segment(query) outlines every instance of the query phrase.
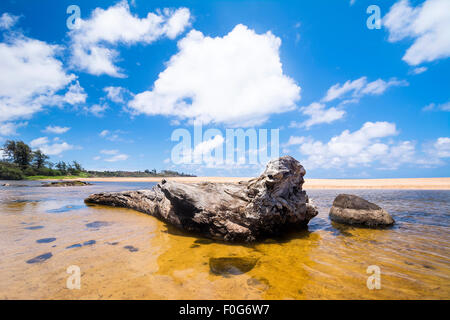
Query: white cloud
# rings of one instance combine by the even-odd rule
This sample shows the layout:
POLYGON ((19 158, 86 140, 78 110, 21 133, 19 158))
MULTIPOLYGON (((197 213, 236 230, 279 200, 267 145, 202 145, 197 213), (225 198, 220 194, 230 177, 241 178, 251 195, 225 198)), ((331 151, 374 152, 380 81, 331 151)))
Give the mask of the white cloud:
POLYGON ((29 118, 35 113, 41 110, 45 106, 59 106, 66 102, 64 96, 58 95, 58 91, 62 90, 74 80, 77 79, 75 75, 66 73, 61 62, 55 57, 59 54, 61 47, 54 45, 50 45, 42 41, 28 38, 15 32, 14 34, 6 36, 6 40, 0 44, 0 123, 21 118, 29 118))
POLYGON ((75 83, 69 86, 69 89, 64 96, 63 100, 69 104, 73 105, 77 105, 78 104, 83 103, 86 101, 87 95, 84 90, 80 85, 78 81, 75 82, 75 83))
POLYGON ((105 137, 110 134, 110 131, 108 130, 105 130, 101 131, 99 135, 102 137, 105 137))
POLYGON ((96 8, 88 19, 84 20, 80 19, 80 27, 69 32, 71 39, 72 63, 77 67, 91 74, 98 75, 105 74, 116 77, 123 77, 125 76, 120 68, 114 64, 118 59, 119 52, 113 48, 120 44, 130 45, 138 43, 148 44, 162 37, 174 38, 185 30, 189 25, 190 17, 190 13, 188 9, 182 8, 175 10, 165 9, 161 12, 153 13, 149 12, 145 18, 140 18, 130 12, 130 8, 127 1, 124 0, 106 9, 96 8))
POLYGON ((305 142, 306 138, 303 136, 290 136, 290 137, 287 143, 283 145, 286 147, 294 145, 299 145, 305 142))
POLYGON ((109 158, 105 159, 104 160, 104 161, 111 162, 124 161, 128 159, 129 157, 128 155, 124 154, 119 154, 115 155, 109 158))
POLYGON ((396 86, 407 86, 408 84, 409 83, 403 80, 401 81, 394 78, 387 81, 385 81, 381 79, 376 80, 367 84, 361 91, 362 96, 363 95, 380 95, 386 91, 389 87, 396 86))
POLYGON ((413 43, 407 50, 402 59, 410 65, 415 66, 424 62, 428 62, 449 57, 450 55, 450 1, 446 0, 428 0, 416 7, 411 7, 409 0, 402 0, 395 3, 390 9, 383 19, 383 25, 389 30, 389 42, 395 42, 407 38, 415 39, 413 43))
POLYGON ((115 149, 111 150, 101 150, 100 153, 108 155, 114 155, 119 153, 119 150, 115 149))
POLYGON ((429 69, 426 67, 416 67, 418 68, 414 68, 411 73, 416 75, 419 74, 423 73, 429 69))
POLYGON ((61 134, 65 133, 70 130, 70 127, 51 126, 47 126, 43 132, 57 134, 61 134))
POLYGON ((339 98, 349 92, 359 91, 363 88, 367 81, 367 77, 362 77, 360 78, 352 81, 348 80, 342 86, 338 83, 329 88, 326 95, 322 100, 322 101, 327 102, 331 101, 335 99, 339 98))
POLYGON ((87 113, 89 113, 97 117, 101 117, 105 114, 103 113, 110 107, 105 103, 103 104, 95 104, 90 107, 84 107, 83 110, 87 113))
POLYGON ((295 104, 300 98, 300 88, 294 81, 283 73, 279 55, 281 40, 270 32, 259 34, 243 25, 237 25, 232 31, 223 37, 210 38, 195 30, 190 31, 187 36, 178 42, 179 52, 170 59, 165 70, 161 72, 152 89, 136 95, 128 105, 131 111, 138 114, 176 116, 181 119, 199 120, 205 123, 224 123, 232 125, 249 126, 263 123, 271 114, 286 112, 295 108, 295 104))
POLYGON ((58 155, 65 151, 70 150, 74 148, 75 147, 65 142, 51 144, 48 138, 46 137, 41 137, 35 139, 30 142, 30 146, 37 149, 41 150, 44 154, 51 155, 58 155))
POLYGON ((290 127, 304 127, 308 129, 312 126, 317 124, 326 123, 328 124, 340 119, 344 116, 346 112, 333 107, 326 109, 324 104, 319 103, 315 102, 310 105, 305 107, 300 108, 300 111, 305 115, 310 117, 306 121, 299 123, 294 121, 290 123, 290 127))
MULTIPOLYGON (((205 165, 210 165, 214 163, 215 159, 211 156, 211 152, 218 147, 222 146, 224 142, 224 139, 222 135, 217 135, 212 138, 208 140, 203 141, 195 146, 194 149, 190 149, 184 150, 182 157, 183 157, 181 162, 185 164, 194 162, 195 163, 199 163, 203 161, 207 164, 205 165)), ((223 162, 223 159, 219 159, 218 158, 219 162, 223 162)))
POLYGON ((25 122, 17 123, 10 122, 6 122, 8 123, 0 123, 0 135, 7 136, 16 135, 17 133, 17 129, 25 126, 29 123, 25 122))
POLYGON ((431 103, 426 106, 421 110, 424 111, 445 111, 450 112, 450 101, 442 104, 439 104, 431 103))
POLYGON ((343 131, 340 135, 331 138, 329 142, 325 143, 311 139, 307 140, 300 145, 300 152, 307 157, 302 161, 307 168, 328 168, 353 167, 363 165, 367 165, 377 160, 381 160, 388 155, 392 147, 385 143, 379 142, 380 139, 396 135, 397 131, 394 123, 382 122, 366 122, 360 129, 354 132, 347 130, 343 131))
POLYGON ((432 152, 432 154, 440 158, 446 158, 450 157, 450 138, 448 137, 439 137, 433 145, 434 149, 432 152))
POLYGON ((20 17, 19 16, 15 16, 5 12, 0 17, 0 30, 2 29, 7 30, 11 28, 16 24, 20 17))
POLYGON ((132 95, 127 88, 120 87, 108 86, 110 87, 106 87, 103 89, 107 94, 107 98, 116 103, 125 103, 129 98, 132 95))
POLYGON ((407 86, 408 82, 404 80, 398 80, 395 78, 391 78, 390 80, 386 81, 382 79, 378 79, 371 82, 367 82, 367 77, 362 77, 352 81, 348 80, 342 85, 338 83, 329 88, 326 95, 322 100, 324 102, 329 102, 343 97, 349 95, 353 98, 348 102, 358 102, 360 98, 366 95, 379 95, 385 92, 389 87, 396 86, 407 86))

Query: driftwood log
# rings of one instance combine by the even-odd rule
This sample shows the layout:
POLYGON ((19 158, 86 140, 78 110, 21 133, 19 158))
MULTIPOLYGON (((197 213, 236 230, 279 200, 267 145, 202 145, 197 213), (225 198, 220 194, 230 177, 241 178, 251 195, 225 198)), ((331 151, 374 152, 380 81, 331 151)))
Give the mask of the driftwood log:
POLYGON ((245 182, 233 183, 182 183, 163 180, 150 190, 128 191, 112 193, 99 193, 90 195, 84 202, 129 208, 152 215, 183 230, 197 233, 212 239, 228 241, 249 242, 273 235, 279 234, 288 229, 299 229, 305 227, 311 218, 317 215, 318 211, 309 201, 307 194, 301 189, 304 182, 305 169, 299 162, 290 156, 285 156, 269 162, 264 172, 258 177, 245 182))

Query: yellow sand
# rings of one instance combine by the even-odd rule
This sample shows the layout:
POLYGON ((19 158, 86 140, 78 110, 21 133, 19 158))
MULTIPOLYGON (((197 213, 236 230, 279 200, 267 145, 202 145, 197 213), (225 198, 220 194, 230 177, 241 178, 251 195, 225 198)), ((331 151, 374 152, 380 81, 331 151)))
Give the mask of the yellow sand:
MULTIPOLYGON (((450 190, 450 178, 402 178, 400 179, 305 179, 304 189, 416 189, 439 190, 450 190)), ((166 180, 190 183, 200 182, 204 181, 222 183, 236 183, 240 181, 245 181, 251 178, 241 177, 167 177, 166 180)), ((78 180, 92 182, 98 181, 109 182, 159 182, 163 179, 162 177, 152 178, 131 178, 83 178, 78 180)))

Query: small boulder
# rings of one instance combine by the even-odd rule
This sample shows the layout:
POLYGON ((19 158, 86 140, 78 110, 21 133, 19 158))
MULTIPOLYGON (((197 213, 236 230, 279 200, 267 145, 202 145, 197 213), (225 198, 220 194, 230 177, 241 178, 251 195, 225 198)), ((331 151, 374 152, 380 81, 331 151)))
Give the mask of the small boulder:
POLYGON ((368 227, 380 227, 392 225, 395 222, 391 215, 377 205, 355 195, 345 194, 340 194, 335 199, 332 207, 330 211, 329 216, 332 221, 344 224, 365 226, 368 227))
POLYGON ((42 186, 45 187, 62 187, 81 186, 85 186, 92 185, 92 184, 87 182, 76 180, 74 181, 59 181, 47 183, 43 183, 42 186))

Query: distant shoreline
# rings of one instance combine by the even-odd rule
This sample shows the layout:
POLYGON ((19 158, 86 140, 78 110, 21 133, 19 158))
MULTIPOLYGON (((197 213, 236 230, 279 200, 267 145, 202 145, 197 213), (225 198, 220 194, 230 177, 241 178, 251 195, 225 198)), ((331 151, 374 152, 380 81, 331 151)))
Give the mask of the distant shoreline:
MULTIPOLYGON (((407 189, 430 190, 450 190, 450 178, 402 178, 398 179, 305 179, 305 183, 303 187, 304 190, 313 189, 407 189)), ((88 178, 66 179, 67 180, 77 180, 91 182, 159 182, 163 179, 174 181, 189 183, 207 182, 222 183, 236 183, 249 180, 251 178, 239 177, 141 177, 96 177, 88 178)))

